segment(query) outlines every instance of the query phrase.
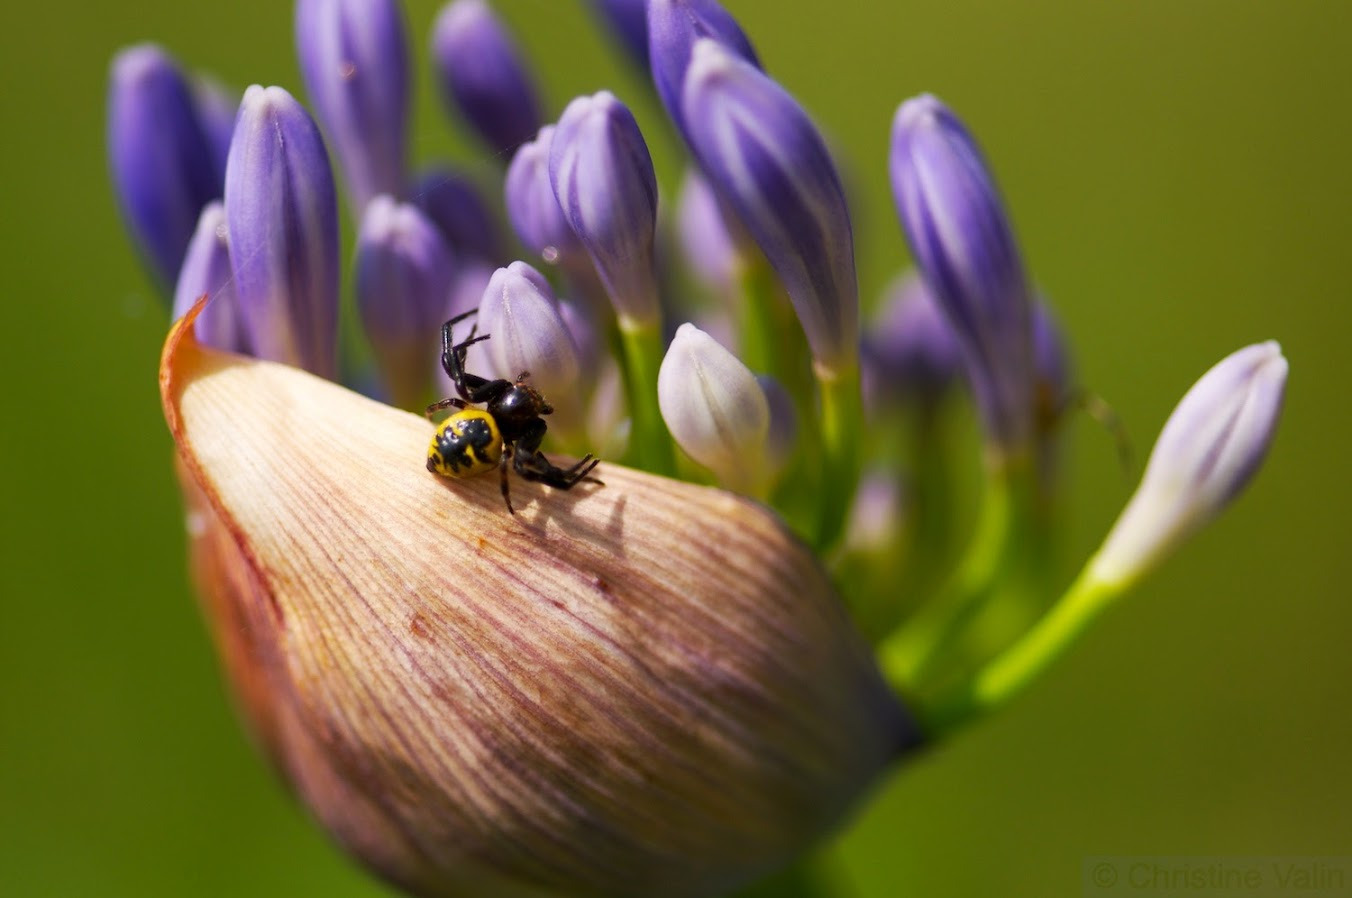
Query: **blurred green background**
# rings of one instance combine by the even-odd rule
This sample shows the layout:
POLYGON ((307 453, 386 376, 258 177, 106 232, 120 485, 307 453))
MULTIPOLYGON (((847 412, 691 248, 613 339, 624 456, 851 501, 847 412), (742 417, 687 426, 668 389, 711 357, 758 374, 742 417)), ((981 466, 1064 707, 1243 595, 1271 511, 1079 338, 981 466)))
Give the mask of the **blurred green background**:
MULTIPOLYGON (((840 865, 859 896, 1078 894, 1082 858, 1091 855, 1352 855, 1352 652, 1348 394, 1352 215, 1352 3, 1225 0, 1042 0, 888 4, 728 0, 773 72, 835 139, 852 174, 862 285, 872 295, 905 258, 885 176, 888 123, 898 101, 925 90, 945 98, 978 134, 1001 182, 1030 266, 1075 341, 1082 381, 1113 403, 1143 451, 1192 380, 1233 348, 1268 337, 1281 340, 1292 367, 1285 421, 1265 470, 1235 508, 1101 622, 1063 663, 1009 710, 890 777, 844 839, 840 865)), ((301 93, 293 56, 290 3, 142 3, 29 4, 0 32, 4 117, 4 246, 9 341, 0 357, 10 397, 3 460, 3 611, 0 617, 0 893, 19 896, 365 896, 389 894, 336 851, 279 787, 237 727, 185 578, 181 516, 154 379, 166 318, 121 229, 105 174, 103 106, 108 60, 118 46, 151 38, 231 84, 278 83, 301 93)), ((634 107, 651 138, 664 188, 675 183, 677 157, 642 86, 578 3, 499 0, 545 82, 551 115, 575 94, 610 86, 634 107)), ((1128 494, 1108 440, 1092 422, 1076 421, 1070 477, 1070 555, 1090 552, 1128 494)), ((406 4, 419 60, 415 158, 469 158, 473 148, 444 120, 424 64, 434 2, 406 4)))

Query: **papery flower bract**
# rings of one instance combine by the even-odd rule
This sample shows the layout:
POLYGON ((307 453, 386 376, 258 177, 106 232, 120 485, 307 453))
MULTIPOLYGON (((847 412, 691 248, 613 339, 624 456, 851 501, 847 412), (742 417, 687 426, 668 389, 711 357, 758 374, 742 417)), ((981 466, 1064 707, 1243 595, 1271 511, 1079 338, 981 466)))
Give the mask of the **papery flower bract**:
POLYGON ((648 0, 649 61, 654 85, 661 100, 677 129, 688 139, 685 109, 682 98, 695 44, 702 39, 714 39, 756 68, 761 67, 755 50, 736 20, 715 0, 648 0))
POLYGON ((621 320, 645 326, 658 322, 660 311, 653 252, 657 210, 657 183, 650 155, 631 111, 611 93, 605 90, 592 96, 575 98, 566 108, 552 137, 549 159, 549 179, 564 217, 590 256, 621 320))
POLYGON ((223 206, 214 200, 203 209, 195 232, 188 246, 175 288, 172 315, 175 320, 186 315, 201 296, 210 296, 211 300, 196 318, 195 331, 197 340, 205 345, 231 352, 248 352, 249 342, 240 313, 234 287, 229 255, 229 245, 223 206))
POLYGON ((1218 514, 1248 483, 1268 452, 1283 402, 1288 365, 1277 342, 1271 341, 1242 348, 1215 365, 1189 390, 1169 418, 1156 443, 1139 486, 1089 567, 1092 578, 1115 586, 1135 579, 1148 571, 1195 530, 1218 514))
POLYGON ((460 113, 493 152, 504 159, 535 134, 542 123, 536 89, 513 40, 503 24, 484 0, 453 0, 439 14, 433 26, 432 51, 447 103, 460 113))
POLYGON ((691 323, 678 327, 660 367, 658 382, 659 407, 673 438, 691 458, 713 471, 728 488, 753 493, 762 487, 769 473, 765 468, 764 455, 771 413, 764 393, 754 374, 737 357, 691 323))
POLYGON ((295 34, 300 67, 315 114, 329 141, 349 192, 354 212, 360 217, 369 201, 380 193, 398 197, 404 188, 409 100, 409 60, 402 13, 396 0, 298 0, 295 10, 295 34))
POLYGON ((455 269, 451 256, 438 230, 415 206, 396 202, 391 196, 378 195, 367 205, 357 236, 355 267, 355 296, 364 329, 372 345, 383 380, 394 402, 402 407, 413 407, 423 398, 431 378, 427 359, 446 311, 455 269))
POLYGON ((295 365, 330 378, 336 373, 338 299, 338 227, 334 186, 328 158, 317 127, 299 103, 282 88, 253 85, 244 93, 225 176, 225 208, 239 305, 258 356, 295 365))
POLYGON ((858 295, 851 224, 839 174, 819 133, 798 103, 774 81, 712 39, 695 42, 682 96, 688 139, 717 194, 731 206, 772 265, 789 294, 818 368, 833 373, 856 363, 858 347, 858 295))
POLYGON ((180 453, 195 530, 192 561, 225 663, 259 739, 302 800, 351 852, 405 890, 425 896, 651 896, 661 898, 720 895, 794 857, 834 826, 887 762, 916 742, 915 725, 892 697, 815 559, 769 511, 724 493, 607 464, 605 486, 558 493, 536 484, 517 484, 521 515, 505 515, 495 477, 449 482, 430 476, 420 463, 433 425, 290 367, 211 352, 193 343, 181 326, 171 335, 160 376, 166 414, 180 453), (308 450, 328 446, 321 465, 308 450))
POLYGON ((591 0, 591 5, 597 14, 606 24, 617 41, 640 68, 646 72, 649 68, 649 48, 647 0, 591 0))
POLYGON ((737 245, 727 228, 726 221, 713 190, 697 169, 692 167, 685 173, 677 200, 676 227, 684 257, 691 271, 705 287, 724 296, 731 296, 738 287, 737 280, 741 259, 737 245))
POLYGON ((157 45, 143 44, 120 51, 111 64, 108 104, 107 138, 112 180, 125 221, 159 286, 168 293, 172 288, 204 205, 221 197, 223 172, 187 82, 175 61, 157 45))
POLYGON ((864 338, 866 394, 874 405, 885 405, 894 401, 913 402, 930 409, 943 398, 962 373, 962 361, 959 346, 948 319, 919 275, 910 270, 895 280, 886 288, 882 306, 864 338))
POLYGON ((556 131, 555 125, 543 126, 535 138, 525 143, 518 149, 507 170, 504 185, 505 204, 509 220, 520 241, 550 264, 570 265, 583 261, 590 266, 586 252, 567 220, 552 187, 549 171, 551 149, 556 131))
POLYGON ((442 167, 436 167, 423 172, 415 181, 409 197, 439 229, 458 261, 476 261, 496 267, 505 257, 500 223, 473 181, 464 175, 442 167))
POLYGON ((995 185, 977 145, 957 117, 935 97, 923 95, 901 104, 893 122, 890 157, 890 174, 897 210, 912 251, 928 286, 948 316, 963 352, 974 397, 989 439, 1004 452, 1019 452, 1032 437, 1032 372, 1029 289, 1021 258, 995 185))

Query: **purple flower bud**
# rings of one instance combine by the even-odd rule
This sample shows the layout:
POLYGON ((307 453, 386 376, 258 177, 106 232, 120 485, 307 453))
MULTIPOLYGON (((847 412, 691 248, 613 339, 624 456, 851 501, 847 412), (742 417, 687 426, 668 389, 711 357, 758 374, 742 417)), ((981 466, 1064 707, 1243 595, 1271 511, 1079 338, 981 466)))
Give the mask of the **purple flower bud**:
POLYGON ((1072 365, 1068 346, 1057 321, 1048 304, 1040 298, 1031 307, 1031 330, 1033 362, 1036 380, 1037 401, 1040 408, 1040 414, 1059 412, 1070 394, 1072 378, 1072 365))
POLYGON ((311 103, 335 154, 346 183, 353 208, 359 217, 369 201, 378 194, 399 195, 404 186, 409 98, 409 60, 401 12, 395 0, 298 0, 295 13, 297 53, 311 103))
POLYGON ((854 364, 858 348, 858 298, 851 225, 840 176, 819 133, 798 103, 774 81, 715 41, 704 38, 695 44, 684 87, 683 106, 689 127, 688 138, 714 189, 733 209, 771 263, 788 292, 818 367, 831 371, 854 364))
POLYGON ((646 0, 592 0, 592 5, 596 13, 606 24, 616 39, 640 68, 646 72, 649 68, 648 12, 646 0))
POLYGON ((415 407, 428 389, 431 374, 427 362, 427 348, 435 343, 432 336, 443 321, 453 278, 452 258, 437 228, 413 205, 398 203, 388 195, 378 195, 367 205, 357 237, 355 268, 355 292, 359 313, 391 397, 398 406, 415 407))
POLYGON ((495 265, 505 256, 500 224, 475 184, 468 176, 439 167, 424 172, 415 182, 410 198, 440 230, 449 247, 459 260, 475 260, 495 265))
POLYGON ((283 88, 253 85, 244 94, 227 165, 225 188, 225 208, 239 305, 256 353, 261 357, 302 367, 330 379, 336 372, 339 265, 337 214, 333 179, 319 130, 304 109, 283 88))
POLYGON ((654 262, 654 239, 657 205, 657 186, 651 158, 634 117, 627 107, 606 90, 591 96, 574 99, 565 109, 553 137, 549 160, 549 177, 563 216, 588 252, 619 316, 642 325, 652 324, 661 318, 654 262))
POLYGON ((158 46, 146 44, 121 50, 112 61, 109 86, 107 136, 112 182, 125 220, 156 281, 166 292, 175 284, 184 255, 204 205, 221 196, 223 174, 213 156, 212 145, 193 100, 192 91, 175 61, 158 46))
POLYGON ((244 353, 248 351, 248 341, 238 307, 230 262, 224 209, 220 202, 214 200, 203 209, 195 232, 188 246, 175 289, 172 314, 175 319, 182 318, 202 295, 210 295, 210 301, 195 321, 194 332, 199 342, 226 351, 244 353))
POLYGON ((924 279, 949 318, 966 360, 969 380, 989 438, 1003 450, 1025 446, 1032 433, 1032 374, 1029 288, 1017 246, 995 186, 975 141, 952 112, 935 98, 925 94, 900 105, 893 124, 890 163, 891 180, 900 220, 924 279))
POLYGON ((682 99, 694 46, 701 39, 713 39, 757 69, 760 64, 754 49, 735 19, 714 0, 648 0, 649 57, 654 85, 670 117, 682 134, 689 140, 685 109, 682 99))
POLYGON ((239 93, 226 87, 212 77, 199 76, 193 83, 194 100, 200 122, 209 145, 214 167, 218 174, 219 182, 223 187, 224 175, 240 101, 239 93))
POLYGON ((541 125, 540 106, 534 84, 509 33, 484 0, 455 0, 442 10, 433 27, 432 50, 448 105, 458 110, 494 153, 506 158, 533 135, 541 125))
POLYGON ((887 289, 883 304, 864 342, 869 395, 876 403, 914 402, 930 407, 942 398, 961 374, 963 361, 951 326, 926 285, 916 272, 909 271, 896 279, 887 289))
POLYGON ((660 411, 673 438, 691 458, 713 471, 724 485, 736 491, 757 492, 764 488, 768 475, 764 458, 771 413, 766 397, 754 374, 732 353, 690 323, 678 328, 659 369, 658 396, 660 411))
POLYGON ((731 295, 738 287, 736 280, 741 257, 736 244, 729 233, 715 194, 699 171, 693 167, 687 170, 678 196, 676 218, 677 232, 684 256, 691 272, 707 288, 722 295, 731 295))
POLYGON ((497 376, 513 379, 527 371, 554 408, 551 423, 557 422, 570 429, 581 425, 581 404, 578 397, 581 362, 577 348, 547 280, 529 264, 518 261, 495 271, 484 293, 478 320, 480 332, 492 335, 483 345, 492 370, 497 376))
POLYGON ((1092 575, 1102 583, 1125 584, 1145 573, 1198 528, 1217 515, 1248 483, 1263 460, 1272 441, 1283 402, 1288 364, 1275 340, 1240 349, 1214 366, 1190 389, 1170 417, 1156 443, 1140 485, 1092 562, 1092 575))
POLYGON ((566 264, 571 259, 586 256, 586 252, 565 217, 552 187, 549 172, 551 148, 556 131, 554 125, 545 125, 534 140, 524 143, 515 154, 506 174, 504 189, 507 214, 514 231, 525 246, 538 254, 549 264, 566 264))

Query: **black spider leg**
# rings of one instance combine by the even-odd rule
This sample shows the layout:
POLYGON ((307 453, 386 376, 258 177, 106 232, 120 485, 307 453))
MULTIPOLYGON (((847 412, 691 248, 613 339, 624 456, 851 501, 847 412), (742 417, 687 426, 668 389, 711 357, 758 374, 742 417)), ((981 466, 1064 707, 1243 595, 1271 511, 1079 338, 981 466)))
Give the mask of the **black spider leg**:
POLYGON ((582 480, 600 463, 589 453, 567 470, 552 464, 539 449, 548 427, 543 420, 538 418, 528 424, 526 431, 516 440, 513 467, 519 475, 528 480, 542 482, 557 489, 568 490, 582 480))
POLYGON ((515 511, 511 501, 508 471, 508 465, 509 461, 513 456, 513 448, 511 444, 504 445, 503 453, 499 463, 500 481, 500 490, 510 513, 514 515, 515 511))
POLYGON ((465 372, 465 365, 468 347, 476 343, 489 339, 489 334, 476 336, 477 324, 472 327, 469 338, 457 344, 453 342, 453 325, 474 314, 478 310, 471 310, 444 323, 442 329, 442 367, 452 382, 460 398, 450 397, 428 406, 424 414, 430 419, 437 412, 451 406, 462 409, 468 408, 470 404, 489 402, 500 397, 512 387, 511 383, 505 380, 490 380, 465 372))

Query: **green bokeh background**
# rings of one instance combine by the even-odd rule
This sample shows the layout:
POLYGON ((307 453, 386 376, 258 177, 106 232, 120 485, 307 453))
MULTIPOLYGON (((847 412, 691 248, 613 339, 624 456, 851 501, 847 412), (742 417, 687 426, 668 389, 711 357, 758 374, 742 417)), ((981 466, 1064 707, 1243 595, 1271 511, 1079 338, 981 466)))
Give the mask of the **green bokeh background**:
MULTIPOLYGON (((769 67, 833 136, 852 173, 862 285, 873 295, 905 258, 886 183, 889 116, 902 98, 930 90, 954 106, 979 136, 999 176, 1031 267, 1074 338, 1082 381, 1110 400, 1143 447, 1193 380, 1227 352, 1258 339, 1280 338, 1292 367, 1285 420, 1266 469, 1236 507, 1101 622, 1052 673, 1004 713, 890 776, 844 839, 840 865, 860 896, 1078 894, 1082 858, 1092 855, 1352 855, 1352 653, 1348 376, 1352 3, 1141 0, 901 3, 730 1, 769 67)), ((275 782, 237 727, 186 582, 181 516, 154 379, 166 318, 123 235, 105 176, 103 104, 108 60, 117 46, 152 38, 232 84, 277 83, 299 91, 287 2, 50 4, 27 5, 1 28, 6 345, 0 636, 0 893, 21 896, 365 896, 389 894, 335 850, 275 782)), ((655 107, 578 3, 500 0, 545 81, 551 115, 575 94, 609 85, 631 103, 651 135, 660 135, 655 107)), ((1068 553, 1083 558, 1128 495, 1108 438, 1082 420, 1074 424, 1068 553)), ((433 2, 406 4, 420 61, 415 156, 468 158, 468 143, 445 124, 423 63, 433 2)), ((661 179, 673 184, 677 157, 668 137, 652 138, 661 179)))

